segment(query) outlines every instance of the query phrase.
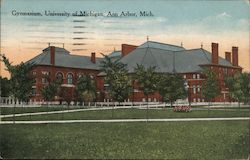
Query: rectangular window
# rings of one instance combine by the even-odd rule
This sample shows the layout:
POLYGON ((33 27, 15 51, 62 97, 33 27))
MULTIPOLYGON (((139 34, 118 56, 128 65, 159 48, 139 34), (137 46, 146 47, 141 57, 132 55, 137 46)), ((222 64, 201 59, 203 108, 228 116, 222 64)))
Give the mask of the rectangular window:
POLYGON ((196 79, 196 74, 193 74, 193 79, 196 79))
POLYGON ((197 74, 197 79, 200 79, 200 74, 197 74))
POLYGON ((186 79, 186 74, 185 75, 184 73, 183 78, 186 79))
POLYGON ((199 94, 200 90, 200 85, 198 85, 197 87, 197 91, 199 94))
POLYGON ((196 87, 197 86, 193 85, 193 93, 196 94, 196 87))
POLYGON ((36 95, 36 88, 32 88, 32 95, 36 95))
POLYGON ((33 71, 32 74, 35 75, 36 75, 36 71, 33 71))
POLYGON ((47 78, 42 78, 42 83, 44 84, 48 83, 48 82, 47 78))

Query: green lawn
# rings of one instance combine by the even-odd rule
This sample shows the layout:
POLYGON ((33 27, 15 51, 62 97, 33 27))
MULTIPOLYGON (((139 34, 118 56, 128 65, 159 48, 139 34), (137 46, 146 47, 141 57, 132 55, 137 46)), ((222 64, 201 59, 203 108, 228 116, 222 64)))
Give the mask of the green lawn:
POLYGON ((247 159, 249 153, 250 139, 249 129, 250 125, 250 121, 213 121, 209 122, 154 122, 146 123, 142 122, 130 123, 101 123, 62 124, 20 125, 0 125, 0 135, 1 143, 0 147, 1 155, 4 159, 14 158, 15 159, 79 159, 98 159, 102 158, 109 159, 136 159, 225 159, 247 159))
MULTIPOLYGON (((45 106, 39 107, 17 107, 16 106, 15 111, 14 113, 14 108, 12 107, 0 107, 0 111, 1 115, 4 115, 16 113, 16 114, 21 113, 25 113, 42 112, 53 111, 64 110, 68 109, 67 106, 58 106, 54 105, 52 106, 48 106, 50 107, 45 106)), ((75 109, 71 107, 70 107, 69 109, 75 109)))
MULTIPOLYGON (((174 112, 170 109, 150 109, 149 112, 149 118, 180 118, 211 117, 250 117, 250 111, 242 110, 233 110, 235 111, 229 110, 194 110, 190 112, 186 113, 182 112, 174 112)), ((85 111, 69 113, 50 114, 48 115, 39 115, 29 116, 15 117, 15 120, 64 120, 85 119, 112 119, 112 110, 99 110, 97 111, 85 111)), ((113 119, 124 119, 129 118, 127 119, 133 118, 131 119, 142 118, 146 118, 146 110, 142 109, 115 109, 113 119)), ((8 118, 2 118, 3 122, 5 120, 12 120, 12 117, 8 118)))

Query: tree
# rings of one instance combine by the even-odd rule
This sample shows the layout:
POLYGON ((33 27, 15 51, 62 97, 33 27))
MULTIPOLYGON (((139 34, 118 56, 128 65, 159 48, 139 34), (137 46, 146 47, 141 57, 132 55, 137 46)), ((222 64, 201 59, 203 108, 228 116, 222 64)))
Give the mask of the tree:
POLYGON ((32 86, 34 81, 33 77, 29 75, 29 72, 33 64, 27 63, 27 64, 22 62, 18 65, 12 65, 9 61, 5 56, 0 54, 1 60, 2 61, 3 61, 6 67, 6 69, 10 74, 10 95, 13 96, 14 100, 13 115, 13 120, 15 123, 15 109, 17 100, 21 101, 22 102, 26 102, 30 99, 32 90, 32 86))
POLYGON ((187 97, 187 92, 185 89, 184 84, 184 80, 182 76, 175 74, 172 75, 168 74, 169 75, 165 75, 159 76, 158 88, 159 92, 162 97, 162 100, 165 102, 170 102, 172 107, 174 101, 175 101, 178 99, 182 99, 186 97, 187 97))
POLYGON ((2 97, 6 97, 10 96, 10 88, 11 88, 10 84, 10 80, 6 79, 8 78, 2 78, 0 75, 0 92, 1 92, 0 96, 2 97))
POLYGON ((242 73, 242 88, 243 96, 244 94, 243 100, 245 104, 249 104, 250 102, 250 73, 244 72, 246 73, 242 73))
POLYGON ((112 60, 107 56, 104 55, 105 59, 101 62, 101 70, 106 74, 105 78, 105 82, 109 85, 109 93, 113 100, 120 102, 122 102, 128 98, 130 92, 131 86, 131 82, 128 76, 128 73, 127 66, 118 60, 112 60))
MULTIPOLYGON (((128 71, 125 64, 124 64, 118 60, 111 60, 111 58, 107 56, 103 55, 105 57, 103 61, 101 63, 101 70, 106 74, 105 79, 104 78, 106 84, 108 84, 108 92, 112 99, 119 102, 119 103, 122 102, 128 98, 129 96, 130 91, 131 87, 131 82, 128 76, 128 71)), ((113 116, 113 108, 112 110, 112 118, 113 116)))
POLYGON ((56 95, 58 91, 58 89, 60 85, 60 83, 56 82, 51 82, 53 83, 49 83, 46 87, 45 85, 41 90, 41 93, 44 99, 44 100, 48 102, 53 100, 56 95))
POLYGON ((84 101, 85 102, 90 102, 94 101, 94 100, 96 97, 95 93, 96 93, 95 81, 94 80, 90 75, 87 75, 80 77, 77 82, 76 87, 76 89, 77 97, 80 102, 84 101))
POLYGON ((135 78, 139 86, 139 89, 143 92, 146 97, 147 105, 147 114, 146 116, 148 120, 148 99, 149 95, 154 93, 157 89, 157 75, 155 71, 155 67, 152 67, 146 68, 142 65, 138 65, 137 63, 137 67, 135 69, 135 78))
POLYGON ((210 103, 211 103, 212 99, 219 95, 220 91, 219 85, 217 79, 216 81, 216 76, 214 72, 211 71, 206 69, 207 70, 203 70, 205 71, 203 72, 206 78, 202 85, 202 94, 205 99, 210 103))
POLYGON ((29 75, 29 72, 33 64, 28 63, 24 63, 22 62, 18 65, 12 65, 7 58, 3 55, 1 55, 3 61, 7 69, 7 70, 10 74, 10 92, 11 94, 14 98, 16 104, 16 100, 23 101, 21 102, 26 102, 29 100, 31 95, 32 87, 34 81, 33 77, 29 75))
POLYGON ((225 78, 225 83, 226 85, 229 89, 230 97, 238 102, 240 108, 240 102, 249 103, 250 99, 250 74, 248 73, 238 73, 233 76, 229 76, 225 78))
POLYGON ((76 88, 72 87, 61 86, 60 88, 59 95, 67 104, 68 108, 72 100, 73 101, 74 99, 74 95, 75 89, 76 88))

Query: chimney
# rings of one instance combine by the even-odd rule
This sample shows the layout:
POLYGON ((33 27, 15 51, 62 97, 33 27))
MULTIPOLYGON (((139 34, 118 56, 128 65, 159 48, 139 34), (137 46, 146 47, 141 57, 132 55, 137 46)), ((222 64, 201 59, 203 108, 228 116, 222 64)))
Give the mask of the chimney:
POLYGON ((231 52, 225 52, 225 59, 229 62, 231 63, 231 52))
POLYGON ((122 44, 122 52, 121 50, 122 54, 122 58, 123 57, 127 55, 131 52, 137 48, 137 46, 125 44, 122 44))
POLYGON ((218 43, 212 43, 212 63, 214 64, 218 64, 218 43))
POLYGON ((51 65, 55 65, 55 46, 50 46, 50 63, 51 65))
POLYGON ((91 61, 92 63, 96 63, 96 57, 95 52, 92 52, 91 55, 91 61))
POLYGON ((233 66, 238 66, 238 47, 234 47, 233 45, 232 50, 232 62, 233 66))

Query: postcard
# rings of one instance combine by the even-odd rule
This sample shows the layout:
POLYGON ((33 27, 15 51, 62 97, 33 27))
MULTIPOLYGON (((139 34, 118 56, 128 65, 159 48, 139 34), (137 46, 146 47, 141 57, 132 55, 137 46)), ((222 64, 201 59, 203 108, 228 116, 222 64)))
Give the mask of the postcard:
POLYGON ((249 147, 250 139, 249 134, 250 113, 250 5, 249 0, 230 1, 226 0, 219 1, 201 0, 134 0, 39 0, 1 0, 0 57, 0 159, 246 159, 250 157, 249 147))

